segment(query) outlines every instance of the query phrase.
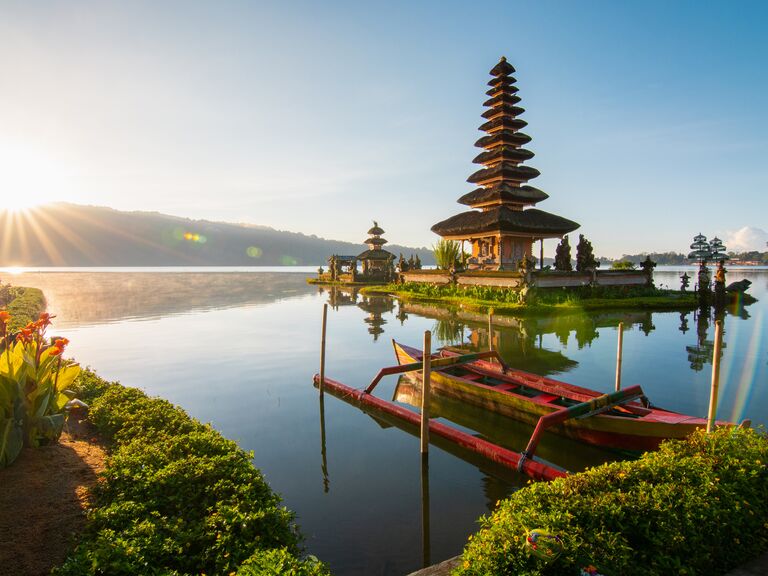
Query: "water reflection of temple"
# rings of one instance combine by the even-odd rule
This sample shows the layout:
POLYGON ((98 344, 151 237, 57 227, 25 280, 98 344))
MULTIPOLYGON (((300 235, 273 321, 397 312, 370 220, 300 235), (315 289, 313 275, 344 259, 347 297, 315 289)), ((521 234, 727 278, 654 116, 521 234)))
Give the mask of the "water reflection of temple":
MULTIPOLYGON (((328 304, 335 310, 347 306, 355 306, 367 313, 363 321, 368 325, 368 331, 373 337, 375 342, 384 331, 383 327, 387 322, 383 315, 389 313, 393 313, 396 305, 395 301, 391 297, 374 295, 362 295, 354 288, 339 286, 318 286, 318 294, 328 293, 328 304)), ((401 306, 396 317, 403 323, 408 316, 401 306)))
POLYGON ((373 337, 374 341, 378 340, 378 336, 384 332, 383 325, 388 322, 383 318, 382 314, 394 312, 395 304, 392 298, 385 296, 373 296, 363 295, 362 299, 356 306, 369 314, 363 321, 369 325, 368 331, 373 337))
POLYGON ((488 317, 484 314, 446 308, 427 304, 410 302, 400 304, 405 312, 435 319, 436 323, 433 331, 442 346, 462 344, 472 351, 486 350, 490 347, 497 350, 512 366, 542 375, 548 375, 566 372, 579 365, 560 351, 549 350, 545 345, 544 336, 550 334, 555 336, 564 348, 573 338, 579 349, 589 346, 600 334, 598 329, 615 327, 622 321, 626 330, 637 329, 648 335, 654 328, 651 311, 628 312, 605 312, 593 314, 575 314, 544 317, 521 317, 500 316, 494 317, 492 327, 489 332, 488 317))
MULTIPOLYGON (((704 307, 692 312, 696 326, 696 344, 691 346, 686 346, 686 350, 691 369, 695 371, 702 371, 706 364, 711 364, 714 352, 714 340, 707 337, 710 327, 714 320, 723 320, 726 312, 722 308, 715 310, 708 307, 704 307)), ((688 321, 687 317, 689 313, 681 314, 681 326, 679 329, 685 333, 683 326, 687 326, 688 321)), ((726 345, 724 341, 721 348, 721 358, 726 345)), ((725 328, 723 332, 725 335, 725 328)))
POLYGON ((353 306, 357 305, 358 295, 357 289, 337 286, 332 286, 328 287, 318 286, 318 293, 321 294, 328 292, 328 303, 334 310, 338 310, 339 307, 348 306, 353 306))

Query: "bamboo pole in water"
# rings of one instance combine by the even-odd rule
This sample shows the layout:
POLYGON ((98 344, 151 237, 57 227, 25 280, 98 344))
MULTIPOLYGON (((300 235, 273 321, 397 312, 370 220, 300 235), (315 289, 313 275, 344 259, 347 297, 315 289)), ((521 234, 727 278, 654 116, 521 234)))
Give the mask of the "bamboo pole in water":
POLYGON ((423 375, 421 415, 421 436, 420 448, 421 454, 427 454, 429 446, 429 423, 430 401, 431 358, 431 331, 425 331, 424 336, 423 361, 423 375))
POLYGON ((715 338, 712 365, 712 369, 711 390, 708 414, 707 433, 711 432, 714 428, 716 416, 718 400, 719 379, 720 367, 720 361, 722 342, 722 320, 717 320, 715 324, 715 338))
POLYGON ((618 338, 617 355, 616 364, 615 387, 615 391, 619 391, 621 388, 621 379, 622 361, 623 339, 623 322, 618 323, 618 338))
POLYGON ((431 549, 430 526, 430 506, 429 483, 429 473, 428 454, 421 454, 421 493, 422 535, 422 567, 426 568, 431 565, 431 549))
POLYGON ((326 302, 323 306, 322 326, 321 337, 321 345, 320 368, 320 372, 319 391, 321 395, 324 391, 325 373, 325 361, 326 339, 326 333, 327 315, 328 305, 326 302))
POLYGON ((492 329, 493 321, 493 316, 494 310, 490 307, 488 315, 488 330, 489 350, 493 350, 493 327, 492 329))
POLYGON ((324 394, 320 392, 319 397, 320 415, 321 437, 321 458, 322 460, 321 467, 323 478, 323 489, 324 493, 329 493, 329 478, 327 462, 326 437, 324 401, 324 394))

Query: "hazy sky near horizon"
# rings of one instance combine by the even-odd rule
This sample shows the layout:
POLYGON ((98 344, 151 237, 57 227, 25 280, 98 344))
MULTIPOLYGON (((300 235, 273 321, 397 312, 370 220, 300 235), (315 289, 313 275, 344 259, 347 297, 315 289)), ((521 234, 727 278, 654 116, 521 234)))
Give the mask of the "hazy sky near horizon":
POLYGON ((551 195, 537 207, 579 222, 599 255, 687 249, 695 233, 732 239, 753 238, 765 248, 768 207, 768 4, 763 2, 455 1, 286 1, 0 0, 0 193, 6 205, 59 200, 133 210, 148 210, 195 218, 259 224, 341 240, 362 241, 372 219, 377 219, 391 242, 422 247, 436 242, 431 225, 466 208, 455 201, 474 187, 464 181, 472 172, 489 70, 503 54, 515 67, 534 157, 529 163, 543 174, 530 183, 551 195))

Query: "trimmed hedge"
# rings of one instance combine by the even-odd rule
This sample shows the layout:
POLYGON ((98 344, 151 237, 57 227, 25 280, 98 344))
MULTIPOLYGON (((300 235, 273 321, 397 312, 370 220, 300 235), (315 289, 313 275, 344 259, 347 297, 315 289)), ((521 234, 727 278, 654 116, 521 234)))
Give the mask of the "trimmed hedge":
POLYGON ((501 503, 495 512, 480 519, 481 531, 470 538, 455 575, 503 575, 580 574, 581 570, 591 567, 605 575, 721 574, 768 550, 768 439, 764 431, 725 428, 708 435, 700 430, 685 441, 666 441, 658 452, 645 453, 638 461, 615 462, 548 483, 531 484, 501 503), (536 557, 525 543, 528 531, 540 529, 561 537, 563 553, 550 564, 536 557))
POLYGON ((43 313, 46 308, 46 300, 42 291, 36 288, 9 286, 11 285, 5 285, 0 288, 0 300, 9 302, 6 309, 11 315, 10 330, 15 331, 20 329, 30 322, 36 320, 42 311, 43 313))
POLYGON ((111 445, 110 457, 94 493, 94 505, 78 546, 62 566, 52 572, 60 576, 103 575, 124 575, 241 574, 247 576, 262 574, 294 574, 298 576, 320 576, 329 573, 315 558, 299 559, 299 536, 292 513, 280 505, 280 498, 272 492, 259 471, 251 465, 252 456, 210 427, 191 418, 181 409, 162 399, 147 397, 142 391, 103 381, 90 370, 85 370, 75 386, 78 396, 91 404, 90 419, 100 433, 111 445))

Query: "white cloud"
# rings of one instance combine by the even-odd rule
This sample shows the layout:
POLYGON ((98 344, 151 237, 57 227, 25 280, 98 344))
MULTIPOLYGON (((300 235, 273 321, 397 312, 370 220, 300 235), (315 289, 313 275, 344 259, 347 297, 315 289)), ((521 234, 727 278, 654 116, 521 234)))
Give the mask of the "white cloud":
POLYGON ((758 251, 762 252, 768 250, 768 232, 760 228, 746 226, 738 230, 727 232, 723 239, 728 251, 738 252, 751 251, 758 251))

